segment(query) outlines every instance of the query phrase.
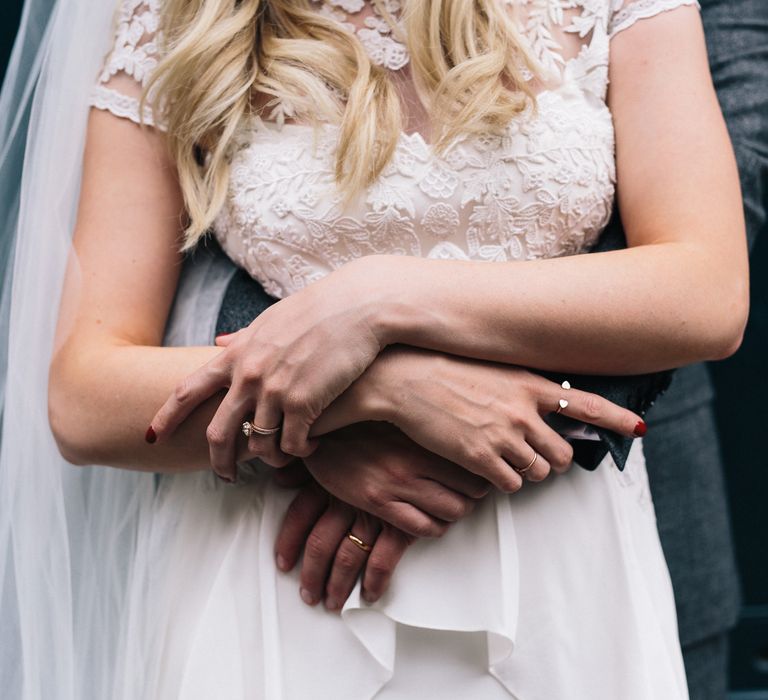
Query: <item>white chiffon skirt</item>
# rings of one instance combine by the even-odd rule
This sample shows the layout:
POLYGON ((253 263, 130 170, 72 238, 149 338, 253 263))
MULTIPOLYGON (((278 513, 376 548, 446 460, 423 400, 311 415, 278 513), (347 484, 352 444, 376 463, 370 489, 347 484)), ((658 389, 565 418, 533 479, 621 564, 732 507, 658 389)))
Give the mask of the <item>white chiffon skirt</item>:
POLYGON ((218 482, 208 473, 163 478, 154 504, 143 520, 138 548, 141 553, 131 572, 132 593, 116 697, 128 700, 214 700, 366 700, 434 699, 601 700, 686 700, 687 694, 671 585, 658 537, 640 440, 634 443, 625 471, 619 473, 609 455, 594 473, 575 467, 540 484, 526 484, 521 493, 489 496, 471 516, 453 526, 442 539, 418 541, 406 553, 394 575, 389 593, 373 606, 362 601, 357 587, 339 616, 301 603, 297 571, 283 574, 274 566, 274 542, 285 510, 295 493, 275 486, 267 472, 255 473, 235 488, 218 482))

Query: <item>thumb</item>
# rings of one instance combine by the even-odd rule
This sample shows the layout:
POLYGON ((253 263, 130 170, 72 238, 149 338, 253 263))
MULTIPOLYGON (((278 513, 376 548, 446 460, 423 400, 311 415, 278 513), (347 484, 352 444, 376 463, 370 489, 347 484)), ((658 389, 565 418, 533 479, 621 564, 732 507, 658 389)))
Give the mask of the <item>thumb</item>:
POLYGON ((231 333, 223 333, 216 336, 215 341, 215 345, 218 347, 227 347, 232 342, 239 331, 236 331, 231 333))

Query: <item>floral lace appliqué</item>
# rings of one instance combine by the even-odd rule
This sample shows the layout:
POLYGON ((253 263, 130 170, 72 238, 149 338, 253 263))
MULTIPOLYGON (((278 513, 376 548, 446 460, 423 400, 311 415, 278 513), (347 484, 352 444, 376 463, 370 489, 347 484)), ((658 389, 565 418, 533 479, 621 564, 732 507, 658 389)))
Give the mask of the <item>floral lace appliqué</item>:
POLYGON ((374 64, 396 72, 409 64, 409 58, 405 43, 399 38, 405 35, 400 21, 403 0, 383 0, 367 3, 363 0, 312 0, 319 5, 322 13, 338 21, 356 34, 374 64), (361 27, 349 22, 349 15, 360 14, 368 10, 369 14, 363 18, 361 27))

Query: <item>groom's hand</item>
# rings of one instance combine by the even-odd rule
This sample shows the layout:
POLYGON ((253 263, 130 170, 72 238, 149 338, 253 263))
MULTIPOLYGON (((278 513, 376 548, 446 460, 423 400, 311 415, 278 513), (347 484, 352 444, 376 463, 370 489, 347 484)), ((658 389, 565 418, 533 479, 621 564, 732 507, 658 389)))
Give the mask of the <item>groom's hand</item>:
MULTIPOLYGON (((362 597, 369 602, 376 602, 386 591, 395 568, 413 538, 373 517, 334 498, 313 480, 305 470, 303 486, 287 510, 275 547, 278 568, 284 571, 292 570, 304 552, 301 567, 301 597, 305 603, 312 606, 323 600, 330 611, 339 611, 352 591, 358 579, 362 576, 362 597), (350 538, 350 534, 359 539, 357 544, 350 538)), ((297 474, 302 470, 291 464, 287 472, 297 474)), ((278 472, 280 481, 286 483, 282 472, 278 472)))
POLYGON ((375 516, 415 537, 440 537, 450 524, 471 513, 477 501, 490 491, 490 485, 486 480, 423 448, 390 424, 381 422, 366 422, 352 425, 324 436, 317 450, 303 461, 317 482, 338 499, 375 516))

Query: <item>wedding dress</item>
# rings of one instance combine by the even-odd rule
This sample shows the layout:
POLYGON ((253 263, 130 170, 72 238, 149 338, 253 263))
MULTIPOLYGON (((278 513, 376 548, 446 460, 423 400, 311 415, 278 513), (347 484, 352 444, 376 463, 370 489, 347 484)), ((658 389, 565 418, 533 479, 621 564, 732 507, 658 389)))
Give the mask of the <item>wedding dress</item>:
MULTIPOLYGON (((124 571, 126 589, 112 697, 130 699, 283 699, 512 698, 527 700, 675 700, 687 698, 672 591, 658 537, 640 439, 621 473, 608 456, 594 473, 577 468, 511 495, 494 494, 438 541, 417 541, 400 562, 389 592, 375 605, 362 601, 358 585, 339 616, 302 604, 297 573, 283 574, 274 565, 273 548, 281 518, 293 494, 273 485, 267 469, 242 467, 238 487, 223 486, 209 473, 160 477, 148 503, 138 513, 133 554, 124 571)), ((337 127, 296 124, 291 104, 276 104, 268 118, 251 118, 232 154, 230 193, 212 229, 226 252, 277 297, 285 297, 358 256, 392 254, 495 262, 567 255, 588 251, 606 224, 613 204, 615 177, 613 124, 605 101, 611 38, 633 25, 696 0, 514 0, 508 3, 547 79, 537 96, 538 111, 521 115, 499 136, 459 138, 439 156, 420 132, 402 133, 393 160, 376 182, 350 203, 333 186, 337 127)), ((91 95, 91 105, 139 122, 139 94, 158 61, 158 0, 121 0, 113 46, 91 95)), ((355 32, 375 63, 407 78, 408 56, 398 31, 364 0, 320 0, 316 8, 355 32)), ((194 322, 194 304, 178 304, 171 321, 169 342, 211 343, 212 328, 194 322)), ((401 0, 383 0, 386 10, 398 18, 401 0)), ((143 120, 161 129, 148 106, 143 120)))

